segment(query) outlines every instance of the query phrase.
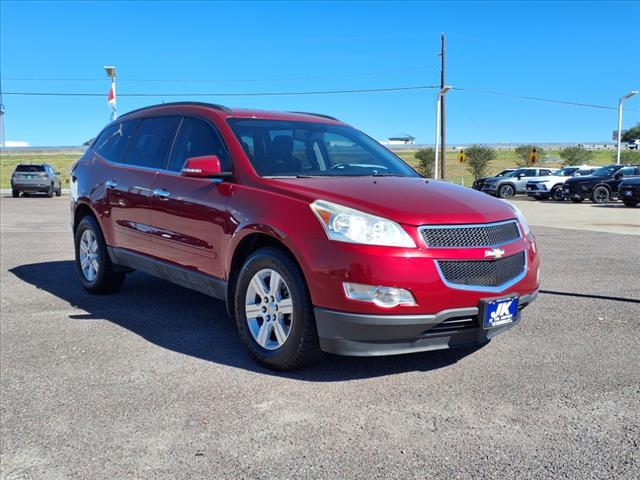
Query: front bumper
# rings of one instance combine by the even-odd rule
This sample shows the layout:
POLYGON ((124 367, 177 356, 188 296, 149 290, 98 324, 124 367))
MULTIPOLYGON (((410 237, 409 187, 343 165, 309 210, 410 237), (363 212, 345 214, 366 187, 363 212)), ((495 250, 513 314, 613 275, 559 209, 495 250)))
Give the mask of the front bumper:
MULTIPOLYGON (((481 328, 478 307, 469 307, 444 310, 434 315, 375 315, 340 312, 321 308, 315 308, 316 323, 321 349, 326 352, 342 355, 355 356, 377 356, 435 350, 484 344, 497 335, 511 328, 521 320, 521 313, 514 323, 488 330, 481 328)), ((520 296, 519 305, 521 310, 537 298, 538 290, 530 294, 520 296)))
POLYGON ((490 184, 490 185, 485 184, 481 186, 481 191, 484 193, 492 195, 496 195, 498 190, 498 186, 494 184, 490 184))
POLYGON ((619 191, 619 199, 622 201, 627 201, 627 202, 631 201, 640 202, 640 187, 621 187, 619 191))
POLYGON ((578 184, 579 185, 563 186, 563 198, 568 199, 583 200, 588 198, 590 194, 590 189, 588 185, 584 185, 578 184))

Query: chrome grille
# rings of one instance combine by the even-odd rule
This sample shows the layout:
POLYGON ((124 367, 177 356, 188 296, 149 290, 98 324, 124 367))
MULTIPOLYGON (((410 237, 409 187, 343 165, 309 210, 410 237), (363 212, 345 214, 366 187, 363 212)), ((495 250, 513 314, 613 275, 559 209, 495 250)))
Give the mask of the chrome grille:
POLYGON ((420 228, 421 234, 427 246, 434 248, 459 248, 490 247, 505 244, 513 241, 521 237, 517 224, 514 220, 510 221, 490 224, 478 225, 434 226, 425 226, 420 228))
POLYGON ((518 253, 498 260, 442 261, 437 262, 444 279, 448 282, 455 285, 486 287, 499 287, 504 285, 520 276, 525 272, 526 266, 525 252, 523 251, 518 253))

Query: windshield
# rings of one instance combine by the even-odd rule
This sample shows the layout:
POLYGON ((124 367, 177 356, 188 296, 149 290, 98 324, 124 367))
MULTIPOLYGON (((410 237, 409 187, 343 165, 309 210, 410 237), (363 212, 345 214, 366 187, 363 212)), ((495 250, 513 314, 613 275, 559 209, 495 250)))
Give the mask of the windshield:
POLYGON ((619 166, 606 166, 608 167, 603 167, 597 170, 591 174, 592 176, 601 177, 607 177, 611 176, 614 172, 620 168, 622 168, 619 166))
POLYGON ((571 167, 567 168, 564 168, 552 173, 551 175, 554 176, 571 176, 574 172, 578 170, 578 168, 576 167, 571 167))
POLYGON ((345 126, 305 122, 250 119, 229 119, 228 122, 237 138, 258 174, 267 177, 384 176, 418 177, 417 173, 400 159, 377 142, 358 130, 345 126))
POLYGON ((505 178, 511 178, 516 176, 522 172, 523 172, 523 169, 517 169, 504 175, 505 178))
POLYGON ((496 177, 500 177, 504 176, 508 173, 512 171, 512 169, 506 169, 508 170, 504 170, 497 174, 496 177))

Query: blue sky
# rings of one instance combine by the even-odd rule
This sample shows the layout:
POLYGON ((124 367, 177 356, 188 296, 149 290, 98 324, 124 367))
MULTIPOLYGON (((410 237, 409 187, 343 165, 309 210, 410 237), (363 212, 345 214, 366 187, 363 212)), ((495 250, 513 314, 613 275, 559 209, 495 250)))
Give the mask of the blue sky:
MULTIPOLYGON (((447 83, 458 87, 613 106, 621 95, 640 86, 640 2, 424 2, 247 3, 127 2, 17 2, 1 1, 0 58, 3 92, 104 92, 104 98, 28 97, 4 95, 6 140, 26 140, 33 145, 74 145, 94 136, 109 119, 108 84, 102 66, 114 63, 119 71, 118 93, 193 93, 189 99, 210 101, 238 107, 325 112, 338 117, 380 139, 405 131, 425 143, 433 141, 435 126, 435 90, 338 95, 259 97, 198 97, 199 92, 266 92, 386 88, 439 83, 439 33, 447 33, 447 83)), ((585 142, 610 140, 617 121, 615 111, 543 103, 456 90, 447 95, 448 143, 495 142, 585 142)), ((175 97, 118 98, 119 113, 175 97)), ((624 127, 640 122, 640 95, 626 103, 624 127)))

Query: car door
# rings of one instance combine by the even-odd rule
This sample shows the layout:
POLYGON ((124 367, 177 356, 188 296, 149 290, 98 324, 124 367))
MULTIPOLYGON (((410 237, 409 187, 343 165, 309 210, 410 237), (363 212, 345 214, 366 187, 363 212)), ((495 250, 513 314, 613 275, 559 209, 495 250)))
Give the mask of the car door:
POLYGON ((612 192, 614 193, 618 192, 620 183, 626 178, 629 178, 637 175, 640 173, 638 167, 631 166, 627 166, 622 168, 614 173, 613 177, 605 182, 610 186, 612 192))
POLYGON ((124 154, 118 162, 111 165, 105 182, 106 190, 106 199, 110 213, 110 221, 114 246, 141 253, 151 255, 152 249, 149 239, 150 227, 150 200, 154 178, 158 170, 162 167, 171 144, 180 117, 153 117, 144 119, 132 125, 123 125, 123 135, 128 135, 132 137, 127 146, 124 154))
POLYGON ((519 176, 514 179, 514 182, 516 186, 516 192, 521 193, 526 191, 526 186, 527 182, 537 176, 537 169, 524 169, 519 176))
POLYGON ((155 176, 151 201, 152 242, 155 255, 176 265, 219 278, 224 278, 222 247, 225 228, 229 223, 226 208, 231 185, 218 179, 196 178, 181 176, 180 172, 187 158, 209 155, 217 155, 220 159, 223 170, 232 170, 228 151, 215 126, 206 119, 184 116, 180 125, 166 167, 155 176))

